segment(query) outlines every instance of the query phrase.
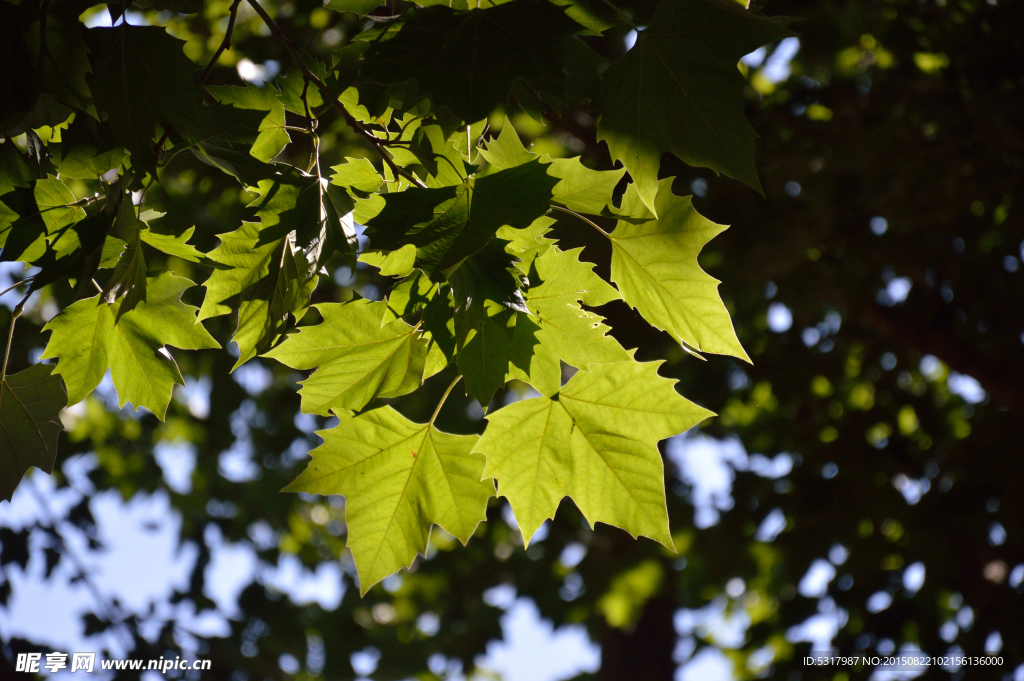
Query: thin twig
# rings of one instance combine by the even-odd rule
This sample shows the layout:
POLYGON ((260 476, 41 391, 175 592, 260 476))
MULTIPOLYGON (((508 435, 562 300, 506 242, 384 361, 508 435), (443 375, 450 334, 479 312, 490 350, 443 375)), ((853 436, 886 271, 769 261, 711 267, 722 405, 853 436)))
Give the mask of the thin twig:
POLYGON ((224 38, 205 69, 202 75, 200 84, 201 91, 210 73, 224 51, 230 48, 232 33, 236 18, 237 10, 240 4, 241 0, 234 0, 230 8, 229 20, 224 38))
POLYGON ((28 488, 35 498, 41 509, 45 520, 49 525, 58 544, 58 548, 71 562, 77 571, 79 576, 91 593, 99 608, 102 616, 112 627, 117 633, 118 642, 125 646, 125 652, 132 650, 131 635, 123 629, 123 621, 115 617, 113 608, 96 585, 91 579, 83 563, 71 549, 60 532, 55 518, 45 497, 35 484, 34 476, 27 476, 25 480, 28 488), (125 634, 128 638, 127 642, 121 639, 121 634, 125 634))
POLYGON ((557 205, 551 205, 551 209, 557 210, 576 217, 589 225, 595 229, 607 238, 611 239, 612 237, 603 229, 595 223, 584 216, 574 211, 557 205))
POLYGON ((416 186, 426 188, 425 184, 409 172, 397 165, 387 152, 381 140, 365 129, 331 92, 325 83, 309 69, 299 52, 297 45, 286 35, 282 31, 257 0, 247 0, 268 27, 273 35, 285 48, 302 73, 304 78, 316 85, 325 102, 329 102, 344 118, 350 127, 366 140, 373 147, 396 176, 403 177, 416 186))
POLYGON ((463 376, 460 373, 454 380, 443 395, 432 416, 429 423, 432 427, 448 397, 451 392, 463 376))
POLYGON ((24 284, 33 280, 36 275, 31 275, 13 284, 0 293, 0 298, 1 298, 12 290, 24 284))

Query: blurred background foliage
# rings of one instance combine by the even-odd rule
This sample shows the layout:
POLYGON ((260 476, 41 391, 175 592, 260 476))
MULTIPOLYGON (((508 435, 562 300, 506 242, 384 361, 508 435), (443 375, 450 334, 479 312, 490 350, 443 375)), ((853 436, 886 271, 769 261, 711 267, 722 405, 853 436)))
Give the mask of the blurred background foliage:
MULTIPOLYGON (((669 358, 663 369, 689 398, 720 415, 665 446, 670 514, 679 554, 603 525, 591 530, 569 503, 526 550, 504 501, 497 498, 468 548, 436 530, 425 559, 359 598, 346 548, 343 500, 278 493, 301 469, 326 419, 300 414, 295 371, 258 358, 229 375, 233 358, 220 351, 175 353, 188 385, 177 392, 165 422, 118 408, 110 384, 63 415, 68 429, 52 480, 35 472, 3 512, 0 600, 12 606, 22 574, 91 584, 81 569, 104 548, 95 513, 100 499, 158 499, 190 562, 188 578, 165 600, 139 609, 99 589, 77 628, 110 652, 140 658, 187 654, 211 658, 214 679, 433 679, 473 677, 476 660, 501 633, 502 611, 514 596, 530 598, 553 625, 581 624, 601 651, 601 668, 578 679, 698 679, 711 660, 725 661, 733 678, 850 678, 871 670, 810 670, 800 660, 810 650, 999 653, 1004 665, 965 670, 931 668, 928 677, 1024 679, 1024 509, 1020 492, 1024 405, 1024 5, 1010 0, 770 0, 767 13, 793 16, 800 36, 744 58, 749 118, 760 135, 758 156, 765 198, 736 182, 666 159, 661 171, 710 219, 733 226, 701 253, 701 265, 717 279, 753 366, 718 357, 697 361, 619 302, 601 308, 624 347, 639 347, 638 359, 669 358), (232 605, 211 598, 211 558, 217 546, 249 547, 258 566, 232 605), (297 560, 304 574, 328 574, 338 598, 299 597, 260 575, 297 560), (223 626, 203 628, 203 613, 218 615, 223 626)), ((195 225, 195 246, 207 252, 246 216, 247 197, 229 177, 183 154, 170 160, 145 200, 174 234, 195 225)), ((243 2, 232 41, 209 83, 266 82, 288 76, 288 56, 243 2)), ((538 151, 557 156, 581 155, 592 168, 612 166, 587 111, 539 121, 512 110, 494 112, 492 131, 508 116, 538 151)), ((308 0, 266 3, 286 33, 309 52, 327 60, 368 22, 308 0)), ((210 59, 225 34, 230 1, 207 0, 199 14, 179 15, 135 6, 128 21, 165 24, 199 65, 210 59)), ((381 297, 392 281, 340 262, 315 290, 315 302, 381 297)), ((371 154, 340 119, 321 129, 320 153, 333 164, 371 154)), ((584 246, 584 260, 608 263, 607 244, 579 225, 559 220, 554 229, 566 247, 584 246)), ((466 434, 482 430, 480 405, 453 397, 439 416, 443 429, 466 434)), ((448 382, 444 377, 393 405, 415 420, 425 420, 448 382)), ((40 328, 71 292, 46 289, 22 321, 40 328)), ((609 59, 622 55, 635 38, 624 26, 587 41, 609 59)), ((51 647, 21 635, 10 617, 4 624, 4 656, 51 647)), ((11 354, 14 371, 40 355, 41 336, 20 332, 11 354)), ((640 27, 651 21, 654 1, 619 2, 640 27)), ((207 276, 202 266, 171 258, 167 266, 198 282, 207 276)), ((300 134, 285 152, 301 167, 311 150, 300 134)), ((229 317, 206 322, 222 342, 230 337, 229 317)), ((105 5, 84 12, 86 23, 110 22, 105 5)), ((511 385, 496 401, 518 400, 528 387, 511 385)), ((0 328, 6 328, 13 302, 0 309, 0 328)))

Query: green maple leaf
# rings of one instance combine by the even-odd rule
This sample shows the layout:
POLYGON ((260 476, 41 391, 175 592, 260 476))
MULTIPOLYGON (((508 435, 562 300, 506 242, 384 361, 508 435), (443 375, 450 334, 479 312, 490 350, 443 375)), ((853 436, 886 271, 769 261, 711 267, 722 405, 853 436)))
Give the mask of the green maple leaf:
POLYGON ((272 86, 258 87, 250 83, 245 86, 207 86, 207 90, 222 104, 229 104, 243 110, 255 110, 268 112, 259 125, 259 133, 250 150, 250 154, 260 161, 269 162, 280 153, 291 140, 286 127, 285 108, 276 89, 272 86))
POLYGON ((661 155, 668 151, 692 166, 705 167, 736 178, 761 192, 754 159, 755 133, 744 118, 744 80, 737 68, 738 59, 763 45, 793 35, 779 19, 769 19, 733 3, 710 0, 662 0, 657 6, 651 26, 639 32, 635 46, 602 74, 602 113, 598 127, 598 139, 607 142, 612 158, 622 161, 638 189, 641 200, 654 211, 661 155))
POLYGON ((532 262, 529 278, 531 285, 526 297, 527 312, 518 314, 513 340, 513 355, 508 377, 526 381, 544 395, 554 395, 561 387, 561 361, 583 370, 593 363, 606 363, 630 360, 632 356, 614 339, 606 335, 608 328, 602 324, 604 318, 579 308, 578 301, 590 306, 598 306, 619 299, 619 292, 595 274, 591 265, 580 262, 578 256, 582 248, 565 252, 552 245, 532 262))
MULTIPOLYGON (((280 97, 285 109, 297 115, 304 116, 307 108, 312 111, 324 104, 318 88, 308 84, 299 69, 293 69, 277 77, 276 83, 280 88, 280 97)), ((308 66, 311 72, 323 81, 329 78, 326 65, 318 59, 309 60, 308 66)))
POLYGON ((466 258, 480 251, 502 226, 526 227, 549 209, 551 189, 557 181, 548 175, 540 163, 532 162, 482 177, 470 177, 456 186, 437 188, 412 188, 402 192, 384 195, 385 206, 380 212, 365 222, 372 249, 396 251, 409 243, 417 247, 415 265, 436 281, 440 281, 466 258))
POLYGON ((454 321, 451 315, 450 292, 448 288, 442 293, 440 285, 431 281, 419 271, 415 271, 391 288, 382 308, 381 324, 387 324, 395 320, 422 310, 421 336, 427 347, 426 357, 424 361, 423 377, 424 381, 447 367, 454 357, 455 350, 454 329, 454 321))
POLYGON ((11 227, 17 222, 20 215, 0 200, 0 249, 2 249, 6 243, 8 237, 11 232, 11 227))
POLYGON ((479 437, 439 432, 432 424, 413 423, 387 405, 353 416, 340 411, 338 426, 318 433, 325 443, 311 452, 309 467, 284 491, 345 495, 348 541, 359 576, 362 595, 382 579, 408 565, 425 549, 432 525, 436 524, 466 544, 485 515, 487 500, 495 493, 492 480, 482 480, 484 458, 472 451, 479 437))
POLYGON ((464 152, 456 145, 455 140, 466 140, 467 129, 460 126, 451 136, 439 125, 422 125, 413 112, 408 112, 405 117, 413 119, 404 124, 402 140, 408 142, 407 146, 395 147, 393 153, 395 161, 399 164, 406 167, 422 166, 426 172, 426 185, 433 188, 453 186, 463 183, 469 173, 464 152))
POLYGON ((490 300, 505 308, 523 312, 527 311, 521 289, 523 285, 524 274, 517 256, 507 248, 511 243, 501 238, 494 237, 481 250, 465 260, 460 267, 451 274, 450 279, 457 308, 469 305, 474 301, 490 300))
POLYGON ((375 398, 397 397, 414 391, 421 385, 428 347, 416 328, 398 320, 382 325, 384 302, 358 300, 347 303, 328 303, 314 306, 324 319, 320 325, 302 327, 265 355, 295 369, 316 371, 301 383, 300 393, 302 412, 328 415, 330 411, 360 410, 375 398))
POLYGON ((439 285, 431 281, 419 271, 415 271, 392 287, 388 294, 381 319, 384 324, 415 312, 425 307, 438 293, 439 285))
POLYGON ((361 17, 367 14, 381 4, 381 0, 329 0, 324 6, 330 9, 341 12, 349 12, 354 13, 361 17))
POLYGON ((3 200, 0 209, 0 245, 3 249, 0 261, 14 261, 33 262, 45 252, 48 233, 47 226, 42 218, 34 188, 16 188, 3 196, 3 200))
POLYGON ((39 211, 48 233, 52 234, 85 218, 87 213, 79 206, 70 205, 76 203, 76 197, 60 179, 52 176, 47 177, 36 182, 33 189, 39 211))
POLYGON ((4 434, 0 438, 0 500, 10 500, 17 486, 29 467, 35 466, 47 473, 51 472, 55 461, 59 433, 63 429, 58 415, 67 404, 67 395, 59 377, 52 373, 52 365, 36 364, 16 374, 4 377, 0 385, 0 428, 4 434))
POLYGON ((321 266, 337 251, 353 254, 356 243, 355 229, 341 219, 355 207, 352 200, 344 190, 330 184, 324 179, 294 173, 284 177, 261 180, 255 190, 258 196, 249 206, 255 209, 261 225, 259 241, 260 245, 283 238, 290 232, 294 232, 296 245, 306 253, 311 263, 321 266))
POLYGON ((252 141, 231 140, 220 136, 210 136, 193 142, 189 149, 199 160, 237 178, 244 185, 248 187, 256 186, 260 181, 280 176, 278 167, 255 158, 250 152, 252 147, 252 141))
POLYGON ((454 325, 459 370, 465 378, 466 388, 486 408, 494 392, 504 385, 509 363, 514 357, 513 337, 517 314, 529 311, 521 293, 523 273, 518 266, 518 259, 506 250, 507 241, 495 237, 480 252, 469 258, 451 275, 453 298, 455 304, 454 325))
POLYGON ((164 346, 195 350, 221 347, 196 318, 196 308, 182 303, 180 299, 184 291, 194 285, 190 280, 165 273, 147 279, 147 298, 117 320, 120 302, 102 303, 99 296, 79 301, 66 308, 43 328, 52 333, 41 359, 58 358, 55 373, 61 376, 67 389, 69 404, 75 404, 91 393, 109 368, 122 407, 129 402, 137 408, 144 407, 163 420, 175 384, 184 384, 176 364, 164 346))
POLYGON ((578 157, 567 159, 552 159, 546 155, 540 155, 526 149, 510 121, 506 121, 498 137, 489 141, 485 150, 480 153, 492 166, 501 169, 512 168, 536 159, 548 166, 547 173, 558 180, 552 190, 552 200, 576 212, 600 215, 611 201, 614 190, 625 173, 625 169, 608 171, 595 171, 584 166, 578 157))
POLYGON ((592 525, 599 521, 622 528, 634 536, 646 536, 672 548, 665 495, 663 462, 656 443, 685 431, 712 414, 682 397, 673 388, 675 382, 657 375, 659 363, 625 362, 590 365, 591 371, 580 371, 553 398, 541 397, 517 402, 487 416, 488 426, 473 451, 484 454, 488 460, 483 475, 497 478, 499 495, 509 499, 526 543, 545 520, 553 517, 562 497, 569 495, 592 525))
POLYGON ((55 11, 51 9, 44 20, 34 25, 25 35, 25 45, 32 56, 32 60, 41 67, 35 76, 57 100, 66 105, 89 111, 89 89, 85 80, 90 69, 84 26, 72 11, 55 11), (45 32, 45 39, 40 35, 45 32))
POLYGON ((292 240, 286 236, 273 241, 261 241, 261 229, 257 223, 245 222, 234 232, 218 235, 222 243, 207 256, 219 266, 204 283, 207 290, 199 315, 200 320, 237 311, 238 323, 233 339, 238 345, 240 354, 235 368, 267 349, 285 329, 286 315, 298 320, 308 307, 310 296, 317 283, 317 276, 309 276, 307 260, 295 252, 292 240))
POLYGON ((660 181, 656 202, 658 219, 641 199, 634 183, 630 184, 624 197, 620 214, 630 219, 620 219, 609 237, 612 247, 611 278, 617 285, 625 301, 637 310, 651 324, 666 331, 678 341, 699 351, 729 355, 750 361, 738 340, 729 314, 718 292, 719 282, 701 269, 696 258, 704 245, 728 227, 716 224, 699 215, 692 205, 690 198, 673 195, 671 188, 673 177, 660 181))
POLYGON ((545 236, 556 222, 552 217, 544 216, 539 218, 525 228, 519 229, 504 227, 498 230, 496 236, 508 242, 508 250, 513 253, 518 261, 516 265, 524 275, 529 275, 534 260, 548 250, 549 247, 557 242, 545 236))
POLYGON ((125 196, 118 206, 112 236, 127 244, 120 255, 110 279, 104 288, 102 296, 104 303, 111 303, 123 296, 118 308, 117 317, 118 321, 126 313, 136 307, 139 302, 147 299, 146 278, 147 270, 142 245, 142 232, 144 225, 138 218, 131 201, 125 196))
POLYGON ((366 263, 379 269, 382 275, 404 277, 410 274, 414 269, 417 250, 413 244, 407 244, 395 251, 383 251, 369 250, 365 251, 358 256, 358 261, 366 263))
POLYGON ((428 94, 436 107, 446 107, 463 121, 477 121, 488 116, 497 105, 506 103, 514 89, 518 99, 560 101, 565 89, 565 39, 583 28, 552 3, 529 0, 514 0, 500 5, 472 11, 455 11, 441 5, 411 11, 393 38, 373 41, 365 55, 357 86, 366 84, 397 85, 415 78, 421 93, 428 94))
POLYGON ((62 178, 95 180, 113 168, 117 168, 126 156, 125 149, 119 148, 100 152, 92 147, 84 145, 77 145, 70 148, 66 155, 60 160, 59 169, 62 178))
POLYGON ((364 158, 355 159, 346 157, 346 162, 331 168, 334 172, 330 180, 333 185, 344 187, 349 187, 364 193, 370 193, 378 191, 383 183, 383 179, 370 161, 364 158))
POLYGON ((579 35, 589 35, 598 36, 608 29, 623 22, 621 15, 616 12, 613 5, 605 5, 595 0, 552 0, 556 5, 565 7, 567 14, 588 30, 581 31, 579 35))
POLYGON ((194 227, 187 228, 181 235, 169 234, 155 231, 151 228, 147 227, 140 231, 140 240, 157 250, 169 255, 175 256, 188 261, 197 263, 201 261, 204 254, 188 243, 194 232, 194 227))
POLYGON ((169 35, 161 26, 123 26, 89 29, 98 36, 102 57, 94 61, 91 86, 97 108, 107 113, 113 134, 131 154, 132 166, 156 176, 156 159, 152 143, 157 122, 172 127, 178 134, 190 138, 203 137, 204 116, 191 75, 197 66, 182 52, 184 42, 169 35))
POLYGON ((16 145, 6 143, 0 146, 0 195, 5 194, 17 187, 24 188, 32 187, 34 176, 27 164, 25 158, 16 145))
POLYGON ((516 318, 515 312, 493 300, 483 300, 459 307, 454 314, 454 327, 458 367, 465 380, 467 392, 475 397, 482 407, 486 410, 493 394, 504 385, 509 365, 515 354, 513 341, 516 318))

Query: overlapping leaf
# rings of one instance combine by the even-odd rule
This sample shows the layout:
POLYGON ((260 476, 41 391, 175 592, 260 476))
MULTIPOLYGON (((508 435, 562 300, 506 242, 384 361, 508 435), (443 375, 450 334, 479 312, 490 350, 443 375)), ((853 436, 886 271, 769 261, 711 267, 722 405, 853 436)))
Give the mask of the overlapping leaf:
POLYGON ((331 178, 331 183, 337 186, 351 188, 364 193, 370 193, 378 191, 383 183, 383 179, 368 159, 360 159, 346 158, 346 162, 332 167, 334 173, 331 178))
POLYGON ((286 328, 287 316, 298 320, 308 307, 311 294, 316 285, 317 277, 309 275, 307 262, 301 253, 296 253, 293 239, 286 235, 273 241, 262 241, 259 223, 244 222, 235 232, 220 235, 221 244, 207 255, 218 266, 204 284, 207 290, 199 315, 200 320, 237 311, 238 317, 237 329, 233 337, 239 348, 239 357, 236 367, 268 348, 286 328))
POLYGON ((697 261, 697 256, 705 244, 728 227, 706 220, 693 208, 690 197, 679 197, 671 192, 672 177, 660 181, 656 204, 658 217, 642 202, 635 185, 631 184, 624 196, 620 213, 629 219, 620 219, 614 231, 609 235, 612 246, 611 278, 618 286, 625 301, 638 310, 649 323, 669 333, 678 341, 698 351, 730 355, 750 361, 738 340, 729 314, 718 292, 718 281, 703 271, 697 261))
MULTIPOLYGON (((309 59, 268 86, 209 86, 218 104, 202 105, 195 65, 163 28, 131 25, 91 29, 88 53, 76 13, 42 26, 28 42, 35 58, 12 65, 53 81, 52 87, 27 89, 24 102, 0 102, 3 134, 25 140, 0 146, 0 258, 38 265, 33 289, 71 276, 78 299, 99 279, 103 295, 69 305, 45 327, 52 335, 43 356, 59 359, 55 369, 41 365, 4 380, 0 388, 2 491, 8 495, 29 465, 52 466, 62 377, 73 403, 89 394, 109 369, 121 402, 145 407, 162 418, 180 373, 164 346, 215 348, 200 319, 237 313, 238 365, 260 353, 309 374, 300 387, 303 411, 340 419, 291 490, 347 496, 348 537, 364 591, 423 552, 434 522, 466 542, 485 513, 496 476, 528 539, 569 494, 591 522, 607 522, 671 545, 657 442, 699 422, 708 412, 682 399, 654 365, 635 362, 592 309, 621 297, 686 347, 745 357, 713 280, 696 263, 702 246, 723 228, 703 219, 656 177, 665 151, 755 184, 751 131, 742 118, 742 83, 734 62, 759 44, 788 34, 780 23, 709 0, 660 0, 653 26, 640 32, 637 46, 605 73, 599 134, 626 168, 597 172, 576 159, 552 158, 527 150, 510 122, 480 149, 494 109, 512 105, 537 119, 593 99, 604 62, 578 35, 597 35, 629 19, 597 0, 497 0, 481 5, 463 0, 421 0, 394 21, 378 21, 328 63, 309 59), (175 216, 173 233, 152 228, 127 196, 149 178, 160 182, 186 148, 204 163, 235 177, 256 198, 249 207, 256 219, 227 234, 207 257, 188 242, 194 232, 175 216), (427 377, 455 364, 470 393, 485 405, 508 380, 525 380, 544 395, 491 413, 484 437, 448 435, 373 401, 411 394, 427 377), (383 301, 316 304, 322 322, 294 329, 306 312, 318 280, 339 252, 355 267, 355 221, 365 225, 370 244, 357 255, 385 276, 402 277, 383 301), (550 209, 621 218, 610 238, 614 287, 547 235, 550 209), (334 113, 321 158, 303 158, 317 143, 290 150, 289 117, 319 116, 333 106, 303 73, 325 81, 352 118, 334 113), (147 277, 149 248, 212 270, 199 314, 179 299, 191 282, 168 273, 147 277), (385 163, 346 157, 327 182, 319 169, 329 153, 363 153, 335 143, 333 125, 361 122, 352 139, 383 138, 385 163), (612 200, 627 170, 633 180, 618 210, 612 200), (563 387, 562 364, 580 369, 563 387), (79 202, 83 186, 101 193, 79 202), (62 72, 58 58, 73 58, 62 72)), ((362 15, 377 6, 376 0, 331 0, 326 7, 362 15)), ((175 12, 202 9, 194 0, 139 0, 143 5, 175 12)), ((2 64, 0 82, 11 82, 12 64, 2 64)))
POLYGON ((51 234, 86 217, 85 211, 79 206, 75 205, 76 197, 60 179, 49 175, 46 179, 41 179, 34 184, 33 190, 42 220, 46 226, 47 232, 51 234))
POLYGON ((355 252, 355 230, 342 219, 353 209, 353 201, 345 191, 323 179, 292 173, 284 177, 261 180, 255 189, 258 196, 251 204, 260 220, 260 244, 278 240, 293 232, 296 246, 304 251, 311 263, 319 267, 337 251, 348 253, 355 252))
POLYGON ((339 411, 337 427, 318 433, 325 442, 313 452, 308 468, 284 491, 345 495, 348 542, 359 574, 361 593, 400 568, 411 565, 417 553, 424 551, 432 525, 436 524, 465 543, 485 516, 487 499, 495 494, 492 480, 482 480, 484 458, 472 451, 479 437, 443 433, 430 424, 413 423, 387 405, 354 416, 339 411))
POLYGON ((153 142, 157 123, 172 127, 181 135, 199 137, 204 125, 204 116, 190 75, 197 66, 182 53, 184 42, 172 37, 161 26, 124 26, 90 29, 99 35, 102 57, 93 62, 92 90, 97 107, 108 115, 114 134, 131 154, 133 167, 156 173, 156 163, 153 142))
POLYGON ((324 319, 321 324, 303 327, 265 355, 293 368, 303 370, 315 369, 312 375, 301 383, 300 393, 303 412, 326 415, 332 410, 360 410, 375 398, 395 397, 412 392, 421 385, 428 348, 417 329, 400 320, 381 325, 384 303, 359 300, 341 304, 324 304, 314 306, 324 319))
POLYGON ((590 371, 581 371, 554 397, 541 397, 517 402, 488 416, 488 427, 473 451, 484 454, 488 462, 483 474, 498 479, 498 494, 508 498, 526 542, 546 519, 552 518, 563 496, 570 495, 590 523, 604 522, 624 529, 634 536, 644 535, 672 548, 664 489, 664 465, 657 447, 658 441, 683 432, 712 414, 682 398, 673 387, 675 382, 657 375, 658 363, 625 362, 590 365, 590 371))
POLYGON ((552 188, 556 183, 539 162, 531 162, 480 178, 470 177, 457 186, 430 189, 412 188, 402 192, 386 195, 384 209, 366 222, 371 247, 393 252, 409 243, 417 247, 415 265, 435 280, 441 280, 466 258, 480 251, 502 226, 526 227, 549 209, 552 188))
POLYGON ((260 124, 257 137, 250 150, 250 154, 260 161, 269 162, 282 151, 291 140, 285 125, 285 107, 273 86, 258 87, 248 83, 245 87, 233 86, 208 86, 207 88, 219 102, 247 110, 266 111, 266 115, 260 124))
POLYGON ((164 346, 195 350, 220 347, 196 318, 196 308, 180 302, 181 294, 194 283, 166 272, 147 280, 147 298, 117 320, 120 302, 102 303, 98 296, 79 301, 66 308, 43 328, 52 334, 41 358, 58 358, 55 373, 60 375, 67 389, 69 403, 74 404, 85 398, 99 383, 109 368, 122 407, 130 401, 136 408, 144 407, 163 420, 175 384, 184 384, 177 366, 164 346))
POLYGON ((597 138, 606 142, 613 158, 622 161, 631 177, 644 204, 654 211, 661 155, 669 151, 690 165, 709 168, 740 180, 761 191, 754 159, 755 133, 744 118, 743 79, 736 66, 739 59, 764 44, 793 35, 780 20, 766 18, 735 3, 706 0, 660 0, 652 24, 638 34, 635 46, 602 75, 601 112, 597 138))
POLYGON ((495 391, 504 385, 509 364, 514 356, 513 340, 517 314, 528 311, 520 290, 522 272, 517 268, 515 258, 507 253, 504 240, 495 238, 479 253, 469 258, 451 277, 454 309, 454 327, 458 367, 465 380, 467 391, 475 397, 485 409, 495 391))
POLYGON ((434 6, 411 11, 396 34, 370 44, 359 79, 362 84, 399 84, 415 78, 421 92, 429 95, 436 107, 446 107, 464 121, 474 122, 488 116, 496 105, 506 102, 515 88, 518 99, 527 97, 532 101, 547 99, 558 103, 565 90, 565 39, 582 28, 554 4, 532 0, 514 0, 503 4, 473 11, 455 11, 446 6, 434 6))
POLYGON ((511 168, 536 159, 547 166, 547 173, 558 180, 552 189, 552 200, 578 212, 600 215, 611 202, 614 189, 624 175, 625 170, 595 171, 584 166, 578 157, 570 159, 551 159, 546 155, 540 155, 526 149, 510 121, 506 121, 498 137, 491 140, 481 154, 491 165, 501 169, 511 168))
POLYGON ((140 240, 155 249, 169 255, 175 256, 191 262, 199 262, 204 255, 189 243, 195 228, 191 227, 179 235, 170 234, 156 231, 148 226, 140 231, 140 240))
POLYGON ((139 302, 146 299, 146 276, 147 272, 145 258, 142 247, 142 233, 144 225, 136 214, 136 209, 126 197, 118 206, 112 236, 123 241, 126 245, 117 262, 110 278, 103 290, 102 298, 104 303, 112 303, 119 298, 122 298, 118 308, 117 316, 118 320, 127 312, 135 308, 139 302))
POLYGON ((583 370, 593 363, 605 363, 629 360, 631 356, 616 340, 606 334, 609 329, 602 324, 603 318, 580 308, 578 302, 591 306, 599 306, 619 298, 618 291, 594 274, 591 265, 578 261, 579 249, 564 252, 552 245, 531 264, 529 281, 537 283, 529 288, 526 298, 527 312, 518 314, 513 339, 513 355, 508 377, 523 379, 546 396, 559 392, 561 384, 561 361, 583 370))
POLYGON ((58 413, 67 405, 67 395, 59 377, 51 373, 54 367, 37 363, 16 374, 4 377, 0 383, 0 471, 0 500, 10 500, 15 489, 29 467, 34 466, 47 473, 51 473, 55 460, 59 434, 62 428, 58 413))

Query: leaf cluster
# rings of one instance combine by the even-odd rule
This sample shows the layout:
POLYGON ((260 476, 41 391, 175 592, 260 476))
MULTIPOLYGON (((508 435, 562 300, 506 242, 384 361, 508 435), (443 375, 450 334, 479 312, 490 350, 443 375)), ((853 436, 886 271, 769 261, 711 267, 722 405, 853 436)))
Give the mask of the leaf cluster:
MULTIPOLYGON (((693 354, 716 353, 747 359, 716 286, 696 261, 703 246, 725 228, 704 218, 658 174, 664 152, 759 187, 736 59, 758 46, 789 34, 779 21, 707 0, 660 0, 653 22, 624 57, 608 66, 586 42, 629 17, 602 18, 580 3, 515 0, 477 7, 420 2, 354 36, 327 62, 307 56, 257 0, 247 3, 291 62, 274 84, 206 84, 231 40, 240 2, 231 5, 224 41, 203 72, 161 25, 133 25, 111 8, 112 27, 85 28, 78 4, 64 0, 0 7, 0 39, 11 58, 1 65, 0 258, 36 268, 20 285, 27 300, 44 287, 64 287, 67 304, 44 327, 50 335, 41 359, 57 360, 4 378, 0 415, 9 442, 2 447, 5 496, 29 466, 53 467, 58 407, 85 399, 109 371, 119 399, 163 419, 181 373, 169 349, 216 349, 230 339, 236 368, 261 355, 303 373, 298 389, 303 412, 339 419, 290 490, 346 496, 349 539, 363 591, 416 559, 435 523, 467 543, 496 491, 510 501, 526 541, 569 495, 591 523, 605 522, 671 546, 659 441, 691 428, 711 414, 678 395, 672 382, 622 345, 595 309, 621 300, 693 354), (196 248, 210 239, 147 207, 147 192, 170 177, 187 158, 218 170, 249 198, 245 218, 220 234, 216 248, 196 248), (621 168, 593 169, 580 158, 556 158, 529 150, 506 114, 518 110, 539 119, 581 109, 598 113, 597 133, 621 168), (442 372, 472 395, 489 414, 483 435, 448 435, 434 425, 444 397, 428 423, 415 423, 388 404, 442 372), (340 265, 373 268, 393 282, 383 300, 317 301, 318 281, 340 265), (553 238, 555 226, 598 231, 610 244, 610 261, 591 264, 553 238), (343 126, 377 162, 361 157, 334 158, 321 144, 322 131, 343 126), (517 381, 538 396, 499 409, 494 394, 517 381), (203 324, 229 318, 232 336, 217 340, 203 324), (207 272, 200 292, 181 272, 207 272)), ((376 5, 332 0, 329 9, 363 16, 376 5)), ((155 4, 152 11, 198 12, 190 3, 155 4)))

